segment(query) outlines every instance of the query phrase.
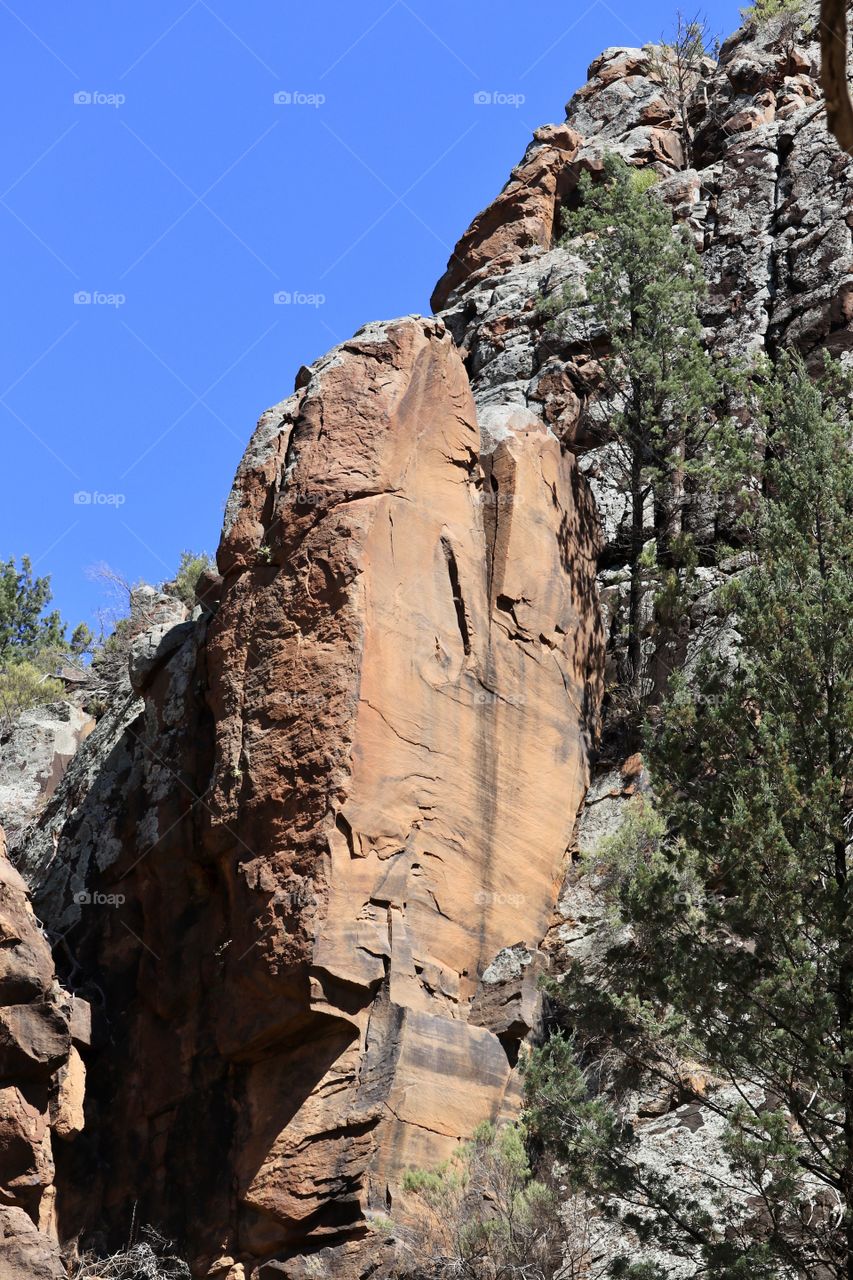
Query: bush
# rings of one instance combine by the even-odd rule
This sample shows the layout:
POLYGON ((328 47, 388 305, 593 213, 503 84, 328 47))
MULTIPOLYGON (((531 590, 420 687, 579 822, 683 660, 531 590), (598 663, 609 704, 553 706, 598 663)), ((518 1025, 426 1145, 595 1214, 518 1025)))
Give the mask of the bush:
POLYGON ((184 549, 181 553, 179 566, 174 579, 162 583, 160 590, 182 601, 191 610, 196 603, 195 592, 196 583, 202 573, 216 569, 215 560, 206 552, 195 553, 184 549))
POLYGON ((753 20, 759 25, 763 25, 778 17, 786 17, 792 20, 800 20, 805 16, 803 0, 756 0, 751 6, 741 10, 741 15, 746 21, 753 20))
POLYGON ((580 1273, 565 1269, 566 1231, 556 1186, 533 1177, 522 1127, 508 1124, 500 1129, 486 1122, 477 1129, 472 1140, 435 1171, 412 1169, 404 1176, 404 1190, 419 1201, 419 1222, 411 1242, 419 1270, 407 1273, 412 1276, 463 1277, 467 1280, 522 1280, 552 1280, 559 1273, 568 1277, 580 1273))
POLYGON ((188 1265, 175 1255, 173 1244, 151 1228, 143 1228, 141 1232, 143 1239, 107 1257, 99 1258, 93 1253, 86 1253, 71 1269, 71 1280, 190 1280, 191 1274, 188 1265))
POLYGON ((61 682, 47 674, 31 661, 10 662, 0 673, 0 717, 10 724, 20 713, 31 708, 51 703, 64 695, 64 688, 61 682))

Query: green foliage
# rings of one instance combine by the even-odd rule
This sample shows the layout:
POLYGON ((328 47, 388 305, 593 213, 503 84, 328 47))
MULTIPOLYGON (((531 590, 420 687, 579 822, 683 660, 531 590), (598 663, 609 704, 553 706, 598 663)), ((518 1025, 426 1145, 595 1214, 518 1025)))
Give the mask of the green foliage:
POLYGON ((630 503, 623 551, 631 573, 623 681, 638 696, 661 693, 677 660, 676 644, 689 580, 698 562, 695 513, 696 494, 718 488, 728 472, 719 459, 728 437, 721 408, 730 378, 714 365, 704 346, 699 306, 706 290, 700 263, 686 227, 673 227, 670 211, 655 195, 648 178, 613 155, 606 157, 604 180, 595 182, 585 173, 579 185, 580 207, 566 216, 566 234, 572 249, 587 265, 582 288, 569 285, 545 304, 551 331, 558 340, 576 341, 577 328, 587 326, 591 340, 602 331, 609 336, 609 354, 594 351, 602 376, 600 395, 616 480, 630 503), (651 627, 644 598, 656 600, 651 627), (656 656, 647 674, 649 646, 656 656))
MULTIPOLYGON (((833 364, 814 382, 799 359, 785 358, 756 391, 770 445, 760 478, 762 495, 743 517, 753 561, 731 580, 724 596, 740 637, 733 654, 718 646, 707 650, 689 680, 680 677, 648 732, 647 752, 660 812, 634 807, 622 831, 600 851, 607 891, 622 928, 594 990, 575 972, 556 990, 566 1020, 598 1032, 602 1046, 666 1077, 666 1055, 692 1054, 723 1079, 747 1082, 735 1103, 715 1098, 727 1121, 728 1180, 751 1210, 746 1217, 719 1199, 712 1221, 673 1184, 654 1180, 636 1164, 624 1135, 596 1167, 580 1141, 580 1167, 601 1192, 640 1195, 655 1208, 655 1228, 708 1267, 713 1276, 828 1276, 853 1276, 853 881, 851 877, 853 718, 853 379, 833 364)), ((539 1131, 573 1159, 588 1101, 580 1095, 576 1067, 560 1067, 570 1086, 559 1131, 549 1130, 537 1111, 549 1092, 534 1075, 530 1113, 539 1131)))
POLYGON ((179 566, 175 578, 162 584, 161 590, 179 599, 190 609, 195 605, 195 588, 200 575, 204 572, 215 569, 215 561, 208 553, 183 550, 181 554, 179 566))
POLYGON ((65 646, 64 626, 58 612, 44 613, 51 599, 50 577, 33 577, 30 558, 23 556, 19 570, 14 559, 0 563, 0 665, 17 660, 31 659, 47 649, 61 649, 65 646))
POLYGON ((51 678, 27 659, 10 663, 0 673, 0 713, 5 721, 11 722, 23 711, 55 701, 63 696, 64 688, 60 681, 51 678))
POLYGON ((51 702, 64 695, 63 685, 52 676, 66 659, 80 657, 89 650, 93 637, 84 623, 74 630, 70 642, 66 638, 66 627, 57 611, 46 612, 51 599, 50 577, 34 577, 30 560, 25 555, 18 566, 13 558, 0 564, 0 714, 9 723, 22 711, 51 702))
POLYGON ((533 1176, 522 1129, 511 1124, 498 1128, 487 1122, 479 1126, 471 1140, 458 1149, 454 1157, 435 1170, 408 1170, 403 1181, 404 1192, 420 1201, 420 1226, 414 1249, 421 1266, 428 1257, 437 1275, 462 1276, 470 1280, 491 1280, 498 1276, 528 1275, 537 1280, 552 1280, 562 1264, 564 1234, 556 1190, 533 1176))
POLYGON ((82 622, 73 630, 69 645, 69 650, 72 656, 80 658, 85 654, 91 653, 95 642, 95 636, 87 624, 82 622))
POLYGON ((806 12, 803 0, 756 0, 753 4, 740 10, 741 16, 746 20, 753 20, 759 25, 764 25, 779 17, 785 17, 798 22, 804 20, 806 12))
POLYGON ((629 182, 632 193, 638 195, 643 195, 654 187, 658 183, 659 178, 656 172, 651 169, 635 169, 631 168, 629 175, 629 182))

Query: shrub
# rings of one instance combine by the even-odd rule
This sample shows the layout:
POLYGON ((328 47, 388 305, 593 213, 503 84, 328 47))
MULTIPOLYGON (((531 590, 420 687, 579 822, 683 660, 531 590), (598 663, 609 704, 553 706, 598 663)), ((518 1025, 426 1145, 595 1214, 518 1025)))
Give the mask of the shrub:
POLYGON ((803 0, 756 0, 752 5, 741 10, 741 15, 746 21, 753 20, 759 25, 763 25, 778 17, 786 17, 792 20, 801 20, 804 16, 804 9, 803 0))
POLYGON ((420 1213, 412 1244, 419 1270, 409 1275, 423 1275, 425 1266, 437 1277, 461 1276, 468 1280, 492 1280, 516 1277, 531 1280, 552 1280, 564 1267, 565 1232, 557 1188, 550 1182, 535 1178, 526 1152, 524 1130, 518 1125, 495 1126, 486 1122, 478 1128, 472 1139, 436 1170, 411 1169, 404 1178, 404 1190, 419 1201, 420 1213))
POLYGON ((215 561, 207 552, 193 552, 185 549, 181 554, 179 566, 174 578, 161 584, 160 590, 180 600, 191 610, 195 604, 195 589, 197 581, 202 573, 216 568, 215 561))
POLYGON ((143 1239, 107 1257, 98 1257, 93 1253, 86 1253, 71 1269, 71 1280, 190 1280, 191 1273, 186 1263, 176 1256, 173 1244, 151 1228, 143 1227, 141 1233, 143 1239))
POLYGON ((33 707, 45 705, 62 697, 64 693, 64 688, 61 682, 52 678, 30 660, 9 663, 0 673, 0 716, 8 723, 14 721, 20 713, 33 707))

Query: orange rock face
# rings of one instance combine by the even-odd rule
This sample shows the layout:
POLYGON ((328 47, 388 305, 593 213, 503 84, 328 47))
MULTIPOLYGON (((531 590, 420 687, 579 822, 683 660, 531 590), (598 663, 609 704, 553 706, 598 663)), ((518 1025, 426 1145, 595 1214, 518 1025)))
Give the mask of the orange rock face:
MULTIPOLYGON (((300 375, 297 393, 262 417, 237 474, 218 557, 221 580, 205 579, 208 613, 161 636, 147 661, 140 697, 93 734, 44 820, 59 835, 58 875, 46 874, 41 909, 64 923, 79 972, 96 974, 109 1029, 85 1056, 89 1110, 105 1117, 94 1135, 97 1163, 80 1158, 61 1226, 70 1235, 100 1217, 120 1240, 133 1210, 183 1242, 199 1276, 242 1267, 247 1277, 266 1276, 317 1246, 343 1250, 333 1274, 356 1274, 370 1243, 369 1214, 399 1209, 402 1174, 411 1165, 436 1165, 482 1121, 518 1109, 517 1047, 537 1014, 532 962, 548 926, 587 773, 599 702, 603 639, 594 589, 599 525, 576 462, 532 413, 492 409, 480 428, 463 362, 442 321, 411 317, 364 330, 300 375)), ((73 1136, 80 1124, 78 1062, 63 1071, 56 1131, 73 1136)))
POLYGON ((352 1218, 395 1202, 401 1174, 410 1165, 438 1162, 480 1121, 502 1111, 513 1070, 495 1032, 468 1022, 482 972, 499 951, 518 942, 535 947, 544 935, 587 771, 587 752, 598 703, 598 625, 594 599, 596 520, 573 460, 537 422, 510 422, 483 446, 464 368, 441 322, 412 319, 367 329, 317 365, 306 388, 262 420, 238 481, 220 554, 225 593, 206 646, 218 742, 210 838, 230 856, 232 917, 219 1034, 222 1053, 240 1058, 267 1055, 249 1074, 239 1145, 244 1248, 257 1253, 315 1221, 315 1230, 338 1228, 348 1198, 352 1218))
POLYGON ((543 126, 536 130, 533 140, 519 165, 514 169, 506 186, 497 199, 477 216, 455 248, 446 271, 433 292, 431 304, 435 312, 444 307, 453 291, 464 281, 482 269, 488 269, 489 274, 499 274, 501 269, 515 261, 523 250, 532 246, 549 247, 555 234, 560 198, 577 183, 577 175, 570 167, 582 142, 580 134, 564 124, 543 126))

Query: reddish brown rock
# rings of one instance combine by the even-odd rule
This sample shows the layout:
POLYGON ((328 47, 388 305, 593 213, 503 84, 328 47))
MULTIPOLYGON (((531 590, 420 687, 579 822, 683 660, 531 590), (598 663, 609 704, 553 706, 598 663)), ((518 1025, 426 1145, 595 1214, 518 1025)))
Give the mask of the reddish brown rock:
POLYGON ((445 273, 432 294, 431 305, 436 312, 443 307, 456 287, 483 267, 499 271, 500 264, 516 261, 522 251, 533 246, 549 247, 553 239, 559 200, 575 182, 567 167, 575 157, 582 138, 566 125, 548 125, 537 130, 533 140, 500 196, 475 218, 468 230, 456 246, 445 273))
POLYGON ((67 1280, 67 1271, 62 1261, 58 1245, 38 1230, 22 1208, 0 1206, 0 1275, 3 1280, 67 1280))
POLYGON ((232 858, 232 940, 227 956, 218 1042, 228 1056, 255 1056, 298 1033, 306 1043, 302 1106, 280 1106, 276 1071, 292 1079, 297 1060, 288 1049, 249 1071, 242 1135, 242 1248, 258 1253, 299 1237, 301 1223, 321 1215, 314 1232, 339 1230, 342 1216, 389 1204, 406 1166, 438 1161, 483 1118, 500 1112, 512 1072, 495 1035, 470 1025, 467 1014, 482 970, 501 948, 522 939, 535 946, 544 934, 586 767, 586 740, 597 705, 596 628, 592 596, 596 534, 583 484, 555 438, 538 426, 511 427, 485 456, 464 370, 442 325, 413 319, 366 330, 318 365, 303 393, 263 420, 241 473, 220 557, 227 588, 208 641, 212 704, 218 733, 212 836, 226 848, 241 834, 232 858), (524 893, 518 893, 518 866, 525 867, 524 893))
POLYGON ((661 82, 659 49, 649 45, 641 49, 609 48, 589 66, 587 83, 568 101, 566 122, 540 127, 502 192, 472 223, 456 246, 447 267, 430 300, 434 311, 444 310, 456 290, 485 278, 498 277, 532 252, 550 249, 560 234, 562 205, 575 189, 583 171, 601 172, 605 151, 617 152, 634 165, 652 164, 663 174, 683 168, 685 159, 677 114, 661 82))
MULTIPOLYGON (((660 194, 692 229, 710 284, 704 319, 718 352, 776 345, 850 345, 849 176, 818 115, 810 51, 786 50, 769 32, 730 41, 691 107, 696 167, 690 170, 650 50, 606 50, 569 106, 569 121, 540 130, 509 185, 469 230, 435 296, 436 306, 455 291, 445 322, 415 318, 369 327, 297 376, 296 394, 264 415, 242 461, 228 506, 217 574, 206 575, 194 619, 168 613, 134 656, 134 698, 109 709, 64 779, 26 853, 44 915, 63 937, 63 958, 98 1010, 92 1026, 74 1014, 71 1034, 85 1064, 97 1134, 59 1146, 79 1130, 79 1065, 73 1057, 50 1075, 54 1145, 79 1192, 59 1199, 66 1233, 100 1222, 123 1242, 132 1210, 184 1242, 196 1273, 238 1280, 360 1274, 374 1266, 373 1215, 400 1210, 400 1174, 408 1164, 434 1164, 482 1119, 518 1109, 514 1056, 537 1015, 536 976, 549 955, 567 954, 594 969, 602 906, 591 878, 575 867, 551 915, 581 793, 600 689, 601 635, 594 580, 600 515, 611 543, 601 579, 607 626, 615 625, 624 587, 618 532, 625 511, 607 454, 606 423, 592 415, 608 333, 554 347, 539 302, 583 274, 571 247, 551 244, 561 209, 584 168, 598 170, 607 149, 658 172, 660 194)), ((582 804, 576 847, 594 853, 647 784, 637 758, 597 778, 582 804)), ((0 969, 10 1005, 38 1007, 48 970, 21 938, 0 969)), ((9 1149, 34 1168, 38 1134, 10 1100, 9 1149)))
MULTIPOLYGON (((518 1109, 514 1057, 535 1013, 535 989, 483 1006, 481 978, 499 953, 520 943, 534 954, 548 927, 578 804, 584 792, 600 694, 601 634, 594 586, 599 529, 584 480, 556 437, 529 413, 492 412, 480 426, 462 360, 442 322, 414 317, 365 329, 301 375, 298 393, 262 418, 239 470, 225 517, 216 612, 159 637, 138 712, 109 744, 95 735, 86 752, 104 752, 98 787, 83 792, 72 768, 62 835, 91 873, 69 906, 60 877, 44 899, 73 924, 68 937, 79 971, 97 973, 111 1029, 93 1049, 72 1020, 86 1063, 91 1108, 100 1116, 100 1157, 76 1172, 80 1193, 61 1210, 63 1232, 73 1234, 91 1219, 93 1200, 118 1239, 137 1199, 139 1217, 184 1240, 197 1273, 243 1267, 247 1277, 285 1273, 300 1250, 369 1243, 369 1215, 397 1208, 404 1169, 439 1162, 481 1122, 518 1109)), ((79 1065, 72 1054, 53 1113, 57 1136, 79 1129, 79 1065)))
POLYGON ((5 856, 5 838, 0 827, 0 1081, 0 1276, 5 1280, 51 1280, 64 1274, 56 1242, 56 1193, 52 1135, 71 1137, 82 1131, 83 1078, 71 1045, 68 1004, 58 984, 49 946, 33 914, 24 881, 5 856), (58 1107, 69 1123, 55 1124, 58 1107))

